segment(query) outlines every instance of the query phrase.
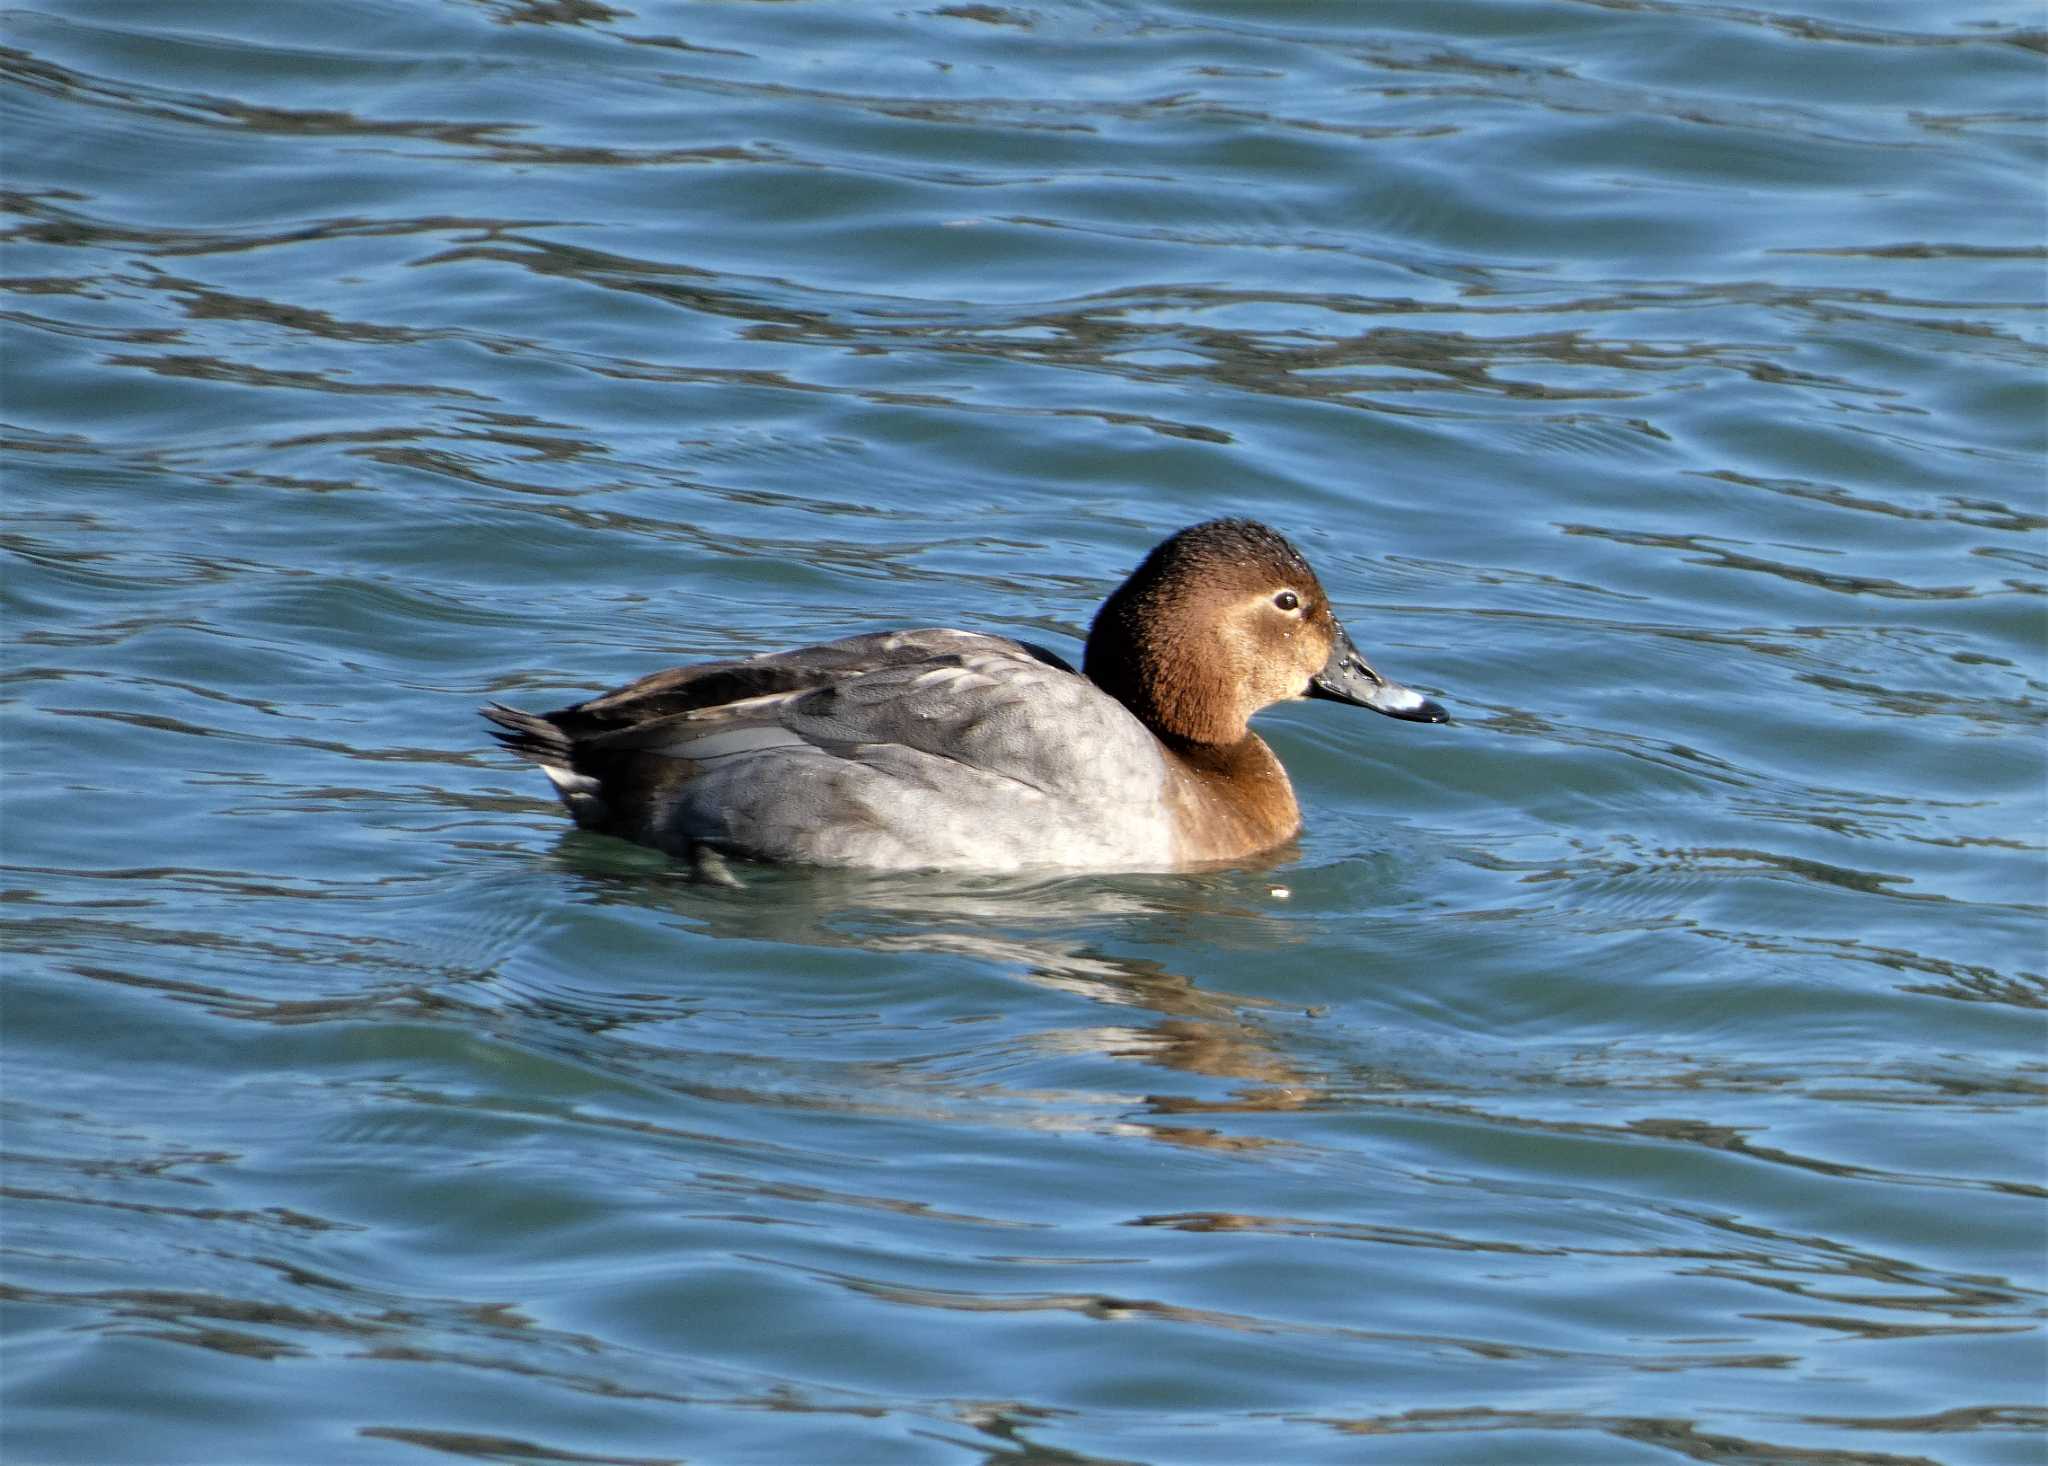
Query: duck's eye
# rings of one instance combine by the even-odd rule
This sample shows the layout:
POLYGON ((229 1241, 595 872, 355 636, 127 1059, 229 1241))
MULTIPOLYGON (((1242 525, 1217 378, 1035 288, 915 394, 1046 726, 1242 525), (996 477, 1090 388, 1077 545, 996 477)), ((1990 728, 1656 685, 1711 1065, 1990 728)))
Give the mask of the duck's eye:
POLYGON ((1273 604, 1280 610, 1284 612, 1292 612, 1298 609, 1300 604, 1299 598, 1296 593, 1290 590, 1283 590, 1274 597, 1273 604))

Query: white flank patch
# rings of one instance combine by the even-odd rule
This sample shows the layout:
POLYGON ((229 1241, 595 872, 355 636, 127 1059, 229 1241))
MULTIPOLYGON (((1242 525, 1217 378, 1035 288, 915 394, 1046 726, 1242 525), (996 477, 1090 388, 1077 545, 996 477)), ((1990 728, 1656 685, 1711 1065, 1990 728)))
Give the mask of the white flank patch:
POLYGON ((576 795, 595 796, 600 788, 599 782, 594 778, 564 767, 553 765, 542 765, 542 770, 565 801, 576 795))

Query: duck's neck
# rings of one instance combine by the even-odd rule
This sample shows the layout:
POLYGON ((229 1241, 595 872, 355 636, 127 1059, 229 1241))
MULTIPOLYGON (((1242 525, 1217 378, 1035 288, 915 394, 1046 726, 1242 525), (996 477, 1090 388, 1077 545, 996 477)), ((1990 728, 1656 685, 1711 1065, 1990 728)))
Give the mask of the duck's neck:
POLYGON ((1201 851, 1204 859, 1232 859, 1269 849, 1295 836, 1301 827, 1299 808, 1289 780, 1278 759, 1259 736, 1248 732, 1231 744, 1168 742, 1169 798, 1174 808, 1176 825, 1190 849, 1201 851))

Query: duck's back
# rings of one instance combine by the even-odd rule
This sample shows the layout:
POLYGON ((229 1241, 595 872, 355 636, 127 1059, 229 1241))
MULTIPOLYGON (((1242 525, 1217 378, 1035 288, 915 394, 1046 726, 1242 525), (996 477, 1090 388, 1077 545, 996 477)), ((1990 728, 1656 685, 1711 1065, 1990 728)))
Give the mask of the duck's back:
POLYGON ((939 629, 863 636, 740 662, 713 663, 659 673, 575 707, 542 716, 493 709, 505 743, 543 766, 580 824, 687 856, 710 850, 753 859, 881 869, 1074 867, 1164 869, 1176 863, 1165 762, 1156 738, 1117 702, 1046 650, 1003 638, 939 629))

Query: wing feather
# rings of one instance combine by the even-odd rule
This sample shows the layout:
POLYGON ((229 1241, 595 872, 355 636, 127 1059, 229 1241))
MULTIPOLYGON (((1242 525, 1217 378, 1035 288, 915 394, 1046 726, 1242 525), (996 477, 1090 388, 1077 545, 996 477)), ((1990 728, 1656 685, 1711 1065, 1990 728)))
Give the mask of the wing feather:
POLYGON ((987 849, 1073 848, 1086 857, 1123 837, 1110 825, 1118 806, 1104 791, 1147 790, 1162 778, 1156 741, 1132 716, 1050 651, 1024 643, 953 629, 867 635, 740 662, 712 663, 660 672, 572 707, 539 716, 496 706, 485 710, 507 747, 545 766, 580 823, 686 854, 706 845, 742 855, 863 865, 988 864, 987 849))

